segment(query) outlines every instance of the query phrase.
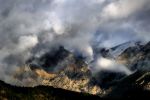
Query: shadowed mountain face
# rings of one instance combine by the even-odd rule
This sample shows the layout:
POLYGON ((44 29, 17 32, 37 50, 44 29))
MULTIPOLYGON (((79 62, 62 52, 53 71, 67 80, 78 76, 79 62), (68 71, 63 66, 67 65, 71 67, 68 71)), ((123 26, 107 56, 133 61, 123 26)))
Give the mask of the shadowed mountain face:
POLYGON ((0 100, 74 100, 79 99, 83 98, 81 99, 86 99, 90 98, 96 100, 101 100, 101 98, 100 97, 88 94, 86 94, 74 92, 69 91, 60 89, 56 89, 52 87, 44 86, 38 86, 33 88, 31 87, 18 87, 9 85, 1 81, 0 82, 0 100))
POLYGON ((150 72, 144 71, 140 71, 136 72, 133 74, 117 82, 118 83, 114 86, 113 87, 111 91, 112 92, 110 92, 106 95, 104 96, 107 98, 120 98, 118 99, 127 98, 142 98, 142 99, 146 98, 150 98, 150 72))
POLYGON ((102 87, 101 88, 105 89, 103 90, 109 89, 115 85, 117 81, 118 81, 124 78, 125 77, 127 76, 123 73, 108 71, 103 70, 105 71, 100 71, 98 74, 97 72, 95 76, 94 76, 98 85, 102 87))
POLYGON ((65 63, 64 60, 68 61, 69 64, 71 61, 73 64, 73 54, 62 47, 58 48, 60 49, 53 50, 50 52, 48 52, 39 57, 34 57, 34 56, 30 58, 27 62, 30 66, 32 70, 33 69, 39 68, 41 67, 47 71, 53 73, 57 72, 63 69, 66 65, 63 65, 68 63, 66 61, 65 63), (59 63, 63 63, 64 62, 64 63, 65 64, 61 64, 59 67, 59 63))
POLYGON ((19 99, 24 100, 68 100, 87 99, 93 100, 112 99, 117 99, 115 98, 121 99, 130 98, 134 99, 138 98, 139 99, 150 98, 150 72, 139 71, 117 82, 116 83, 112 88, 111 90, 106 91, 106 94, 101 97, 88 94, 84 93, 73 92, 71 91, 55 88, 54 88, 50 86, 46 86, 28 87, 18 87, 9 85, 1 81, 0 82, 0 99, 3 100, 21 100, 19 99))

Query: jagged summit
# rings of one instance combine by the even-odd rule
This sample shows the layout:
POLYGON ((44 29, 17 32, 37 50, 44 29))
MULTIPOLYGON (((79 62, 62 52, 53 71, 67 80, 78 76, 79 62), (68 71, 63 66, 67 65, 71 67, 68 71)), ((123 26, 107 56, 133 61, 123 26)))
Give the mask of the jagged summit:
MULTIPOLYGON (((135 74, 134 72, 133 74, 128 76, 122 73, 118 72, 108 71, 102 70, 99 72, 95 74, 93 74, 89 68, 88 64, 84 63, 84 59, 79 58, 72 53, 62 47, 57 50, 53 52, 48 52, 38 58, 32 58, 29 63, 29 69, 24 72, 22 71, 14 77, 21 79, 19 78, 22 77, 28 77, 28 74, 32 76, 30 80, 31 80, 31 83, 34 83, 31 79, 34 79, 37 80, 37 78, 40 85, 48 86, 52 86, 56 88, 61 88, 67 90, 88 93, 103 96, 108 95, 106 94, 111 93, 113 94, 107 96, 109 97, 114 96, 116 89, 120 89, 121 85, 117 85, 120 84, 127 84, 126 85, 131 87, 132 88, 132 86, 129 81, 136 80, 140 79, 140 82, 133 81, 132 85, 133 84, 139 84, 138 86, 133 88, 135 90, 131 90, 132 91, 136 91, 137 89, 143 91, 145 91, 141 89, 148 89, 149 87, 149 81, 150 83, 149 77, 150 76, 145 73, 149 73, 147 69, 149 69, 149 56, 150 42, 144 45, 136 45, 127 47, 120 55, 116 57, 112 57, 114 59, 118 62, 122 64, 125 64, 129 69, 134 70, 135 74), (142 81, 147 81, 141 88, 140 84, 143 84, 142 81), (146 77, 141 80, 140 77, 146 77), (144 68, 145 69, 146 67, 146 70, 140 70, 144 68), (130 80, 126 81, 124 81, 128 79, 130 80), (142 74, 137 74, 137 73, 141 73, 142 74)), ((106 49, 107 53, 106 57, 110 57, 111 58, 111 50, 107 51, 106 49)), ((126 91, 123 87, 123 90, 118 90, 120 91, 126 91)), ((125 96, 124 92, 123 92, 121 96, 125 96)), ((120 49, 121 45, 117 47, 120 49)), ((130 91, 130 89, 128 90, 127 91, 130 91)), ((104 51, 106 50, 101 50, 104 51)), ((37 81, 34 82, 36 83, 37 81)))
POLYGON ((83 59, 79 58, 72 53, 62 47, 61 46, 58 50, 49 52, 46 53, 39 58, 33 58, 28 62, 31 69, 35 74, 41 78, 41 85, 52 86, 56 88, 62 88, 68 90, 80 92, 84 92, 94 94, 102 94, 102 90, 101 89, 98 85, 89 68, 88 67, 88 66, 84 61, 83 59))
POLYGON ((143 45, 135 46, 127 48, 124 52, 117 57, 117 61, 121 63, 126 65, 126 66, 132 70, 150 70, 150 42, 146 43, 148 44, 143 45))

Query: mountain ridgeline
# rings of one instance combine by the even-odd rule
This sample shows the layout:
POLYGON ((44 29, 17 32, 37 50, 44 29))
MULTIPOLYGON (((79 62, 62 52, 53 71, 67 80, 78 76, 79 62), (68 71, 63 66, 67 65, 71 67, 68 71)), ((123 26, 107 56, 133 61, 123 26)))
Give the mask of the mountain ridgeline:
MULTIPOLYGON (((24 68, 17 72, 14 76, 18 81, 22 81, 22 79, 27 77, 27 75, 30 75, 29 82, 27 82, 26 87, 21 87, 11 86, 0 81, 0 99, 10 99, 12 98, 19 99, 23 97, 25 100, 30 98, 38 100, 47 100, 52 99, 56 100, 82 98, 87 98, 91 97, 94 99, 101 99, 120 98, 141 98, 150 97, 150 42, 146 44, 139 44, 134 45, 130 43, 126 43, 107 50, 105 49, 96 49, 96 53, 102 54, 104 57, 114 59, 119 63, 124 65, 134 73, 128 76, 123 73, 110 71, 106 70, 103 70, 95 74, 92 73, 88 66, 84 61, 84 57, 77 56, 72 53, 61 47, 53 52, 48 52, 40 57, 33 57, 27 61, 28 69, 24 68), (36 85, 40 85, 42 86, 32 87, 36 85), (113 52, 114 54, 116 56, 113 56, 113 52)), ((18 85, 24 86, 20 84, 18 85)))
POLYGON ((20 87, 14 86, 7 84, 2 81, 0 81, 0 100, 71 100, 82 99, 80 98, 85 99, 89 98, 97 100, 101 100, 101 99, 99 96, 95 96, 90 94, 84 93, 79 93, 71 91, 55 88, 49 86, 45 86, 29 87, 20 87))

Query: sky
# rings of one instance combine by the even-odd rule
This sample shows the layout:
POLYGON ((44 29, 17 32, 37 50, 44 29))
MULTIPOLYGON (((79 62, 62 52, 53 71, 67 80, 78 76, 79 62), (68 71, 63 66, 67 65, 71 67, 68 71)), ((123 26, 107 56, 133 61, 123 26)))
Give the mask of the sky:
POLYGON ((40 55, 47 51, 49 51, 53 48, 57 48, 61 45, 67 49, 73 52, 80 52, 87 58, 87 62, 93 60, 93 46, 97 46, 102 47, 109 48, 125 42, 132 41, 142 41, 146 42, 150 40, 150 20, 149 16, 150 12, 150 0, 0 0, 0 72, 1 74, 0 79, 7 80, 6 76, 10 76, 17 67, 22 65, 33 55, 40 55))

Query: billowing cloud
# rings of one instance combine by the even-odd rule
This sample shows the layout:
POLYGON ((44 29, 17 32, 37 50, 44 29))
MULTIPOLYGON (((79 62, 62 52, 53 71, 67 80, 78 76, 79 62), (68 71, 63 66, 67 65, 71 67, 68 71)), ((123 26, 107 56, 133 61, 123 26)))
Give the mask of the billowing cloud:
MULTIPOLYGON (((150 37, 149 28, 149 15, 150 5, 149 7, 150 1, 148 0, 114 0, 116 1, 112 2, 105 6, 102 12, 102 16, 105 21, 109 21, 106 23, 110 23, 112 22, 114 23, 111 25, 114 25, 120 29, 122 27, 123 29, 130 30, 130 32, 134 33, 135 36, 143 37, 146 41, 148 41, 150 40, 149 35, 150 37), (116 23, 117 21, 117 25, 115 24, 113 24, 116 23)), ((111 26, 111 28, 115 28, 112 26, 111 26)))
POLYGON ((85 56, 89 63, 93 58, 93 46, 105 47, 109 48, 116 45, 129 41, 136 40, 143 40, 150 41, 150 24, 149 26, 150 18, 149 20, 150 5, 149 7, 150 1, 148 0, 12 0, 0 0, 0 62, 0 72, 2 72, 0 78, 5 80, 5 76, 9 76, 7 72, 11 73, 19 66, 25 64, 26 60, 31 56, 35 54, 39 54, 46 51, 61 45, 67 49, 73 52, 79 52, 85 56))
POLYGON ((93 70, 94 71, 98 71, 99 73, 99 70, 104 70, 116 72, 121 72, 127 74, 125 75, 130 75, 132 72, 126 67, 120 64, 118 64, 115 60, 101 57, 99 58, 98 58, 95 64, 95 66, 93 70))

